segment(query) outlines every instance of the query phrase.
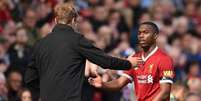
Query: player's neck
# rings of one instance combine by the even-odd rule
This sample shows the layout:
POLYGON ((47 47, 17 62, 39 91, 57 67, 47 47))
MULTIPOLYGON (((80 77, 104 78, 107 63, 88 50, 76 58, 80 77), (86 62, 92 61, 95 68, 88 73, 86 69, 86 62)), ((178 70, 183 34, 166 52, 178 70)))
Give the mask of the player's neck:
POLYGON ((150 54, 156 47, 156 44, 154 44, 149 47, 143 47, 144 57, 147 57, 149 53, 150 54))

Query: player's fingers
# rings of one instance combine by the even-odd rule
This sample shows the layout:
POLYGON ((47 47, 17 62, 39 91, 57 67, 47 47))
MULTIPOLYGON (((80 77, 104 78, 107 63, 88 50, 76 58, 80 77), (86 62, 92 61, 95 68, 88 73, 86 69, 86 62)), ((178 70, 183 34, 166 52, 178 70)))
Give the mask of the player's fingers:
POLYGON ((145 62, 141 59, 140 58, 137 62, 137 64, 141 64, 145 62))
POLYGON ((131 57, 126 60, 128 60, 132 62, 142 59, 139 57, 131 57))
POLYGON ((142 59, 138 59, 137 62, 143 62, 143 60, 142 59))
POLYGON ((141 57, 137 57, 136 56, 137 60, 142 60, 142 58, 141 57))
POLYGON ((143 62, 143 60, 141 59, 137 59, 137 62, 143 62))

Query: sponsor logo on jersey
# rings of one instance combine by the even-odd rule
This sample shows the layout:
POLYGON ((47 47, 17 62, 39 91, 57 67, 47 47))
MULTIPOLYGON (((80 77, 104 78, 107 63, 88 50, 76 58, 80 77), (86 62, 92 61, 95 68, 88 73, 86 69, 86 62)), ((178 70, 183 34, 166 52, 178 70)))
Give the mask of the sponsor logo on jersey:
POLYGON ((141 84, 148 83, 153 83, 153 76, 151 75, 140 75, 138 76, 137 77, 138 83, 143 83, 141 84))
POLYGON ((165 70, 167 71, 163 71, 163 76, 168 77, 173 77, 174 73, 172 70, 165 70))

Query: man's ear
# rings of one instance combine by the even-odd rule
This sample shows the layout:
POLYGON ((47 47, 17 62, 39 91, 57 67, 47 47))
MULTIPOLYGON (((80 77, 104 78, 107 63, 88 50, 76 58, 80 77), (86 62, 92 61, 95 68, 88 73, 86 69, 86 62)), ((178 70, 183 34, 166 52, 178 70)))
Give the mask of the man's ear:
POLYGON ((57 25, 58 21, 56 17, 55 16, 54 20, 57 25))
POLYGON ((158 34, 155 33, 154 39, 157 39, 158 38, 158 34))
POLYGON ((75 22, 75 18, 72 19, 72 24, 75 24, 76 20, 75 22))

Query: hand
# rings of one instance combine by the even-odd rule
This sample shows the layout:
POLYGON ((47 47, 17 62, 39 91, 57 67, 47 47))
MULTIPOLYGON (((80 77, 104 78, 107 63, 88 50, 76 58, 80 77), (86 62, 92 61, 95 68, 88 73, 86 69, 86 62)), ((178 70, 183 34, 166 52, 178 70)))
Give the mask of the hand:
POLYGON ((103 84, 103 83, 102 79, 100 75, 96 74, 96 77, 94 78, 90 77, 88 80, 89 84, 92 85, 97 88, 102 88, 103 84))
POLYGON ((92 63, 87 60, 86 62, 85 69, 85 76, 87 77, 91 76, 89 77, 93 76, 92 77, 96 76, 96 72, 98 67, 97 65, 92 63))
POLYGON ((111 81, 112 79, 116 79, 118 76, 117 71, 115 70, 106 69, 106 74, 110 77, 111 81))
POLYGON ((128 57, 127 59, 132 65, 132 67, 137 67, 137 65, 138 65, 142 63, 143 63, 143 62, 142 58, 138 57, 130 57, 132 56, 128 57))

